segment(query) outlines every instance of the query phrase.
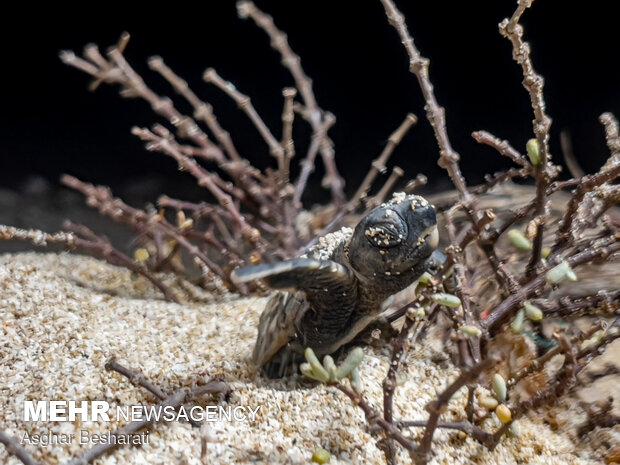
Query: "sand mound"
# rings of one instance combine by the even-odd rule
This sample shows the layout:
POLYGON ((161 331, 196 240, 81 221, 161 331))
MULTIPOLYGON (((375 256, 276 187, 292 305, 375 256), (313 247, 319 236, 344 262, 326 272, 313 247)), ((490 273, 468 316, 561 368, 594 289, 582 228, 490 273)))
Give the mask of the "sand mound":
MULTIPOLYGON (((200 464, 201 436, 209 435, 206 463, 307 463, 317 447, 329 450, 334 464, 356 463, 369 464, 386 462, 364 422, 363 413, 336 389, 317 385, 298 378, 275 382, 261 378, 249 360, 256 333, 256 324, 266 299, 235 299, 233 295, 216 303, 206 303, 209 296, 201 295, 204 301, 181 305, 163 302, 157 290, 141 278, 133 279, 129 272, 90 258, 64 254, 29 253, 0 256, 0 367, 1 393, 0 427, 19 439, 37 434, 103 433, 119 426, 122 422, 23 422, 23 400, 102 400, 116 406, 158 403, 154 396, 119 375, 104 370, 105 361, 112 355, 125 366, 141 371, 144 376, 170 394, 181 386, 194 386, 213 376, 220 376, 232 387, 232 394, 221 406, 261 407, 254 421, 216 421, 197 429, 184 422, 160 422, 150 431, 148 444, 120 447, 96 462, 102 464, 200 464)), ((546 463, 592 463, 584 452, 575 452, 576 442, 567 434, 552 430, 534 416, 520 421, 521 437, 505 439, 492 454, 470 438, 464 439, 454 432, 438 431, 435 436, 435 457, 431 463, 546 463)), ((459 373, 448 361, 438 364, 430 361, 433 349, 427 345, 417 345, 408 355, 408 371, 394 401, 397 418, 424 419, 424 405, 459 373)), ((365 396, 375 405, 381 404, 381 383, 388 367, 389 350, 368 348, 361 368, 365 396)), ((39 445, 24 443, 24 447, 37 459, 51 464, 64 462, 85 448, 76 440, 68 444, 39 445)), ((462 418, 464 392, 456 396, 444 418, 448 420, 462 418)), ((20 464, 0 446, 0 463, 20 464)), ((217 398, 207 396, 196 405, 217 405, 217 398)))

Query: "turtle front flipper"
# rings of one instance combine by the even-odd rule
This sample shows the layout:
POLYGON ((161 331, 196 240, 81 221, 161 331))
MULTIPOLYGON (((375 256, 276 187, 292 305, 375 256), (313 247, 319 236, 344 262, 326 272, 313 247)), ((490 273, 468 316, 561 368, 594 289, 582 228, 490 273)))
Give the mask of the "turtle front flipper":
POLYGON ((301 258, 276 263, 253 266, 234 270, 231 275, 232 282, 241 283, 260 279, 271 288, 281 290, 300 290, 305 292, 311 302, 312 295, 317 293, 322 294, 335 288, 350 288, 354 279, 350 270, 344 266, 331 260, 321 260, 301 258))

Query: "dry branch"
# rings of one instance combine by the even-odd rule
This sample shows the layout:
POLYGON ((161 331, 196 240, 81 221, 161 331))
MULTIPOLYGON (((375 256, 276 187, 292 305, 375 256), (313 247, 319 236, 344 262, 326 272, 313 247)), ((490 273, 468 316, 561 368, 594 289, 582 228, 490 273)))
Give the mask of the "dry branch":
POLYGON ((353 404, 359 406, 365 414, 366 420, 371 426, 376 425, 383 429, 387 437, 392 438, 407 450, 412 458, 414 459, 417 447, 410 439, 403 435, 401 431, 392 423, 386 421, 374 407, 370 406, 363 396, 350 389, 343 384, 338 383, 334 386, 345 394, 352 400, 353 404))
POLYGON ((212 106, 200 100, 194 92, 189 87, 186 81, 182 79, 171 70, 164 62, 162 58, 158 56, 153 56, 148 61, 149 67, 158 72, 169 82, 176 92, 183 96, 194 108, 194 117, 198 120, 203 121, 233 161, 241 161, 241 157, 237 151, 231 138, 229 133, 221 127, 213 112, 212 106))
MULTIPOLYGON (((551 265, 549 265, 533 279, 523 286, 515 293, 504 299, 501 303, 488 313, 488 317, 481 322, 486 329, 491 330, 495 330, 503 322, 510 312, 520 305, 529 297, 541 291, 541 289, 547 284, 545 273, 558 263, 551 261, 551 265)), ((601 240, 599 244, 581 252, 577 253, 566 260, 570 267, 574 268, 580 265, 605 258, 617 250, 614 246, 618 241, 618 237, 614 236, 609 236, 605 240, 601 240)))
POLYGON ((531 165, 527 158, 520 153, 506 140, 501 140, 486 131, 476 131, 472 133, 472 137, 479 143, 490 146, 496 149, 501 155, 505 156, 517 164, 524 168, 529 168, 531 165))
POLYGON ((143 234, 158 232, 173 239, 191 254, 198 259, 212 272, 225 281, 231 283, 227 274, 202 251, 185 237, 185 232, 169 223, 160 215, 155 213, 150 214, 145 211, 128 206, 118 198, 113 197, 109 189, 101 186, 94 186, 67 175, 61 178, 63 183, 83 193, 87 198, 88 205, 94 207, 102 214, 120 222, 128 224, 143 234))
MULTIPOLYGON (((314 169, 316 156, 327 137, 327 132, 331 126, 335 123, 335 118, 330 114, 328 114, 322 123, 321 127, 314 132, 307 154, 301 165, 302 169, 298 179, 295 184, 295 188, 293 198, 293 203, 298 209, 301 205, 301 199, 306 187, 308 178, 314 169)), ((328 146, 331 143, 327 142, 328 146)))
POLYGON ((246 114, 263 138, 269 147, 271 153, 278 161, 279 166, 283 166, 285 154, 284 150, 279 142, 278 142, 257 112, 251 102, 250 98, 238 91, 232 83, 223 79, 219 75, 213 68, 209 68, 204 72, 203 77, 204 81, 213 84, 233 99, 242 110, 246 114))
MULTIPOLYGON (((396 378, 402 359, 406 352, 409 345, 414 343, 420 333, 428 324, 428 320, 421 321, 417 321, 412 318, 407 317, 403 326, 398 336, 394 340, 392 344, 392 356, 388 371, 383 383, 383 416, 386 422, 394 424, 393 411, 393 398, 396 387, 396 378), (416 326, 414 335, 410 340, 409 335, 411 330, 414 325, 416 326)), ((389 465, 395 462, 395 453, 394 446, 391 439, 386 438, 384 451, 389 465)), ((408 305, 403 310, 407 310, 408 305)))
POLYGON ((76 225, 70 222, 64 222, 64 229, 70 232, 61 232, 52 234, 37 230, 27 230, 0 225, 0 240, 19 240, 28 241, 37 246, 45 246, 56 243, 61 245, 70 250, 75 250, 105 260, 112 265, 124 267, 144 277, 160 290, 167 300, 180 303, 175 293, 156 276, 143 266, 137 262, 113 247, 107 238, 97 235, 86 227, 82 225, 76 225))
POLYGON ((606 163, 601 169, 601 171, 606 171, 620 163, 620 134, 618 122, 613 114, 607 112, 600 115, 600 120, 604 127, 605 131, 606 140, 611 156, 606 163))
POLYGON ((393 191, 395 185, 402 176, 403 176, 404 172, 401 167, 395 166, 392 171, 389 177, 381 188, 377 194, 367 199, 366 206, 366 212, 382 204, 385 200, 389 193, 393 191))
POLYGON ((428 74, 429 60, 421 56, 410 35, 403 17, 391 0, 381 0, 390 23, 397 31, 409 57, 409 71, 416 76, 425 100, 427 117, 434 131, 436 139, 440 149, 439 165, 448 172, 459 194, 464 205, 471 209, 473 199, 467 189, 466 183, 458 165, 459 155, 452 147, 448 137, 445 122, 445 109, 438 104, 434 94, 434 89, 428 74))
POLYGON ((19 443, 17 439, 11 437, 4 431, 0 430, 0 441, 5 447, 9 455, 12 455, 19 459, 24 465, 40 465, 19 443))
POLYGON ((513 58, 521 66, 524 78, 523 85, 530 95, 531 105, 534 113, 533 130, 537 140, 540 153, 539 163, 535 167, 536 189, 535 215, 536 213, 536 233, 531 258, 527 267, 527 277, 533 277, 535 270, 540 264, 544 230, 547 213, 547 204, 546 189, 555 175, 549 151, 549 132, 551 124, 551 120, 546 113, 546 107, 543 94, 543 78, 535 72, 530 56, 530 45, 523 41, 523 27, 518 23, 525 10, 531 6, 533 0, 519 0, 517 8, 510 19, 504 19, 499 26, 500 33, 511 41, 513 48, 513 58))
POLYGON ((431 402, 425 407, 429 414, 424 434, 419 447, 418 455, 420 459, 417 463, 424 463, 429 457, 433 434, 438 425, 439 419, 444 407, 450 400, 458 390, 465 386, 475 382, 482 372, 491 367, 496 362, 491 359, 487 359, 478 363, 474 366, 468 369, 463 371, 459 377, 431 402))
POLYGON ((242 236, 254 247, 259 247, 260 243, 260 232, 256 229, 247 224, 247 223, 233 202, 233 199, 219 187, 214 179, 215 176, 204 169, 194 160, 183 155, 174 141, 169 137, 169 133, 161 126, 156 126, 153 133, 147 129, 134 127, 131 132, 136 135, 148 143, 147 150, 158 150, 174 158, 182 169, 189 171, 198 181, 198 185, 207 188, 214 196, 222 207, 226 209, 240 229, 242 236))
MULTIPOLYGON (((186 388, 182 388, 166 398, 156 406, 160 409, 169 406, 176 408, 208 393, 221 392, 228 387, 220 381, 215 381, 205 385, 197 387, 193 389, 186 388)), ((67 465, 87 465, 95 459, 104 455, 112 450, 116 447, 115 441, 111 441, 107 443, 97 444, 77 457, 68 462, 67 465)), ((157 421, 153 418, 132 422, 111 432, 110 435, 116 437, 132 434, 142 429, 151 426, 157 421)))
MULTIPOLYGON (((136 371, 129 369, 118 363, 114 357, 112 357, 106 362, 105 366, 106 370, 115 371, 124 376, 133 384, 141 386, 163 401, 168 397, 161 389, 153 384, 136 371)), ((215 388, 212 392, 220 392, 227 393, 231 390, 225 383, 217 384, 210 384, 215 388)), ((190 418, 189 421, 194 427, 200 427, 202 423, 190 418)), ((219 383, 219 381, 215 381, 214 383, 219 383)))
POLYGON ((283 164, 279 167, 280 181, 283 183, 288 183, 290 174, 289 173, 291 159, 295 156, 295 150, 293 137, 294 107, 294 99, 297 94, 297 90, 294 88, 285 88, 283 91, 284 103, 282 115, 282 121, 283 125, 282 134, 281 145, 284 151, 283 164))
POLYGON ((357 207, 360 201, 364 198, 378 174, 386 172, 386 163, 396 147, 400 143, 402 139, 409 130, 417 121, 417 117, 413 113, 408 113, 405 119, 401 124, 388 138, 388 142, 377 159, 372 162, 371 167, 369 171, 352 198, 348 203, 348 208, 352 211, 357 207))
POLYGON ((579 184, 570 200, 563 218, 558 229, 556 243, 555 247, 570 246, 574 240, 574 224, 579 208, 587 194, 593 191, 598 187, 604 184, 614 181, 620 174, 620 163, 619 163, 607 170, 603 170, 596 174, 584 176, 581 183, 579 184))
POLYGON ((148 102, 155 112, 165 118, 176 128, 180 137, 189 139, 202 149, 200 153, 206 158, 222 164, 225 160, 224 155, 217 145, 213 144, 205 133, 201 130, 193 119, 180 113, 174 106, 170 99, 158 96, 151 90, 123 57, 122 52, 129 39, 129 34, 125 33, 121 36, 120 45, 109 49, 107 59, 102 56, 96 46, 91 44, 86 47, 84 54, 87 60, 77 57, 73 51, 64 51, 60 53, 61 60, 65 63, 89 74, 95 78, 95 83, 105 82, 111 84, 120 84, 122 97, 141 98, 148 102))
POLYGON ((344 182, 336 167, 334 150, 330 141, 323 135, 319 137, 318 134, 325 133, 331 124, 327 124, 326 120, 330 114, 319 107, 312 89, 312 82, 303 70, 299 56, 294 53, 288 44, 286 35, 276 27, 271 17, 260 10, 251 1, 241 1, 236 4, 240 18, 251 18, 270 38, 271 46, 279 52, 282 58, 282 63, 290 72, 294 79, 297 88, 304 102, 304 107, 302 114, 311 126, 314 132, 314 140, 318 139, 319 148, 327 174, 322 185, 331 187, 332 199, 336 205, 341 205, 345 202, 344 191, 344 182))

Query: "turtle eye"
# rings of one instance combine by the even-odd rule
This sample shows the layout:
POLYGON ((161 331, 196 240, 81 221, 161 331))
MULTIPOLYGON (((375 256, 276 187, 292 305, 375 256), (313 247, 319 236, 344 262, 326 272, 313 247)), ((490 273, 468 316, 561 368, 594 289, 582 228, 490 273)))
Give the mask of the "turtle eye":
POLYGON ((403 242, 407 236, 407 226, 399 215, 389 209, 384 218, 380 221, 374 222, 368 225, 364 232, 367 239, 373 246, 381 248, 388 248, 397 246, 403 242))

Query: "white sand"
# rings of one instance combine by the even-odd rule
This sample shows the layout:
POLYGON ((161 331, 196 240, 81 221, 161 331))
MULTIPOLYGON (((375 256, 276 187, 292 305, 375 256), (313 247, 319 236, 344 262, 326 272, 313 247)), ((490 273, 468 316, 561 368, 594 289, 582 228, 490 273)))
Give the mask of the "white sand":
MULTIPOLYGON (((257 422, 216 422, 209 425, 217 442, 209 442, 206 463, 308 463, 314 450, 325 447, 332 455, 331 464, 364 464, 385 463, 383 453, 375 446, 375 439, 368 431, 361 411, 339 391, 302 380, 271 381, 261 378, 249 360, 256 333, 256 323, 266 299, 233 299, 216 304, 196 303, 181 305, 163 302, 158 291, 141 278, 132 282, 129 272, 90 258, 68 255, 30 253, 0 256, 0 428, 19 438, 28 433, 93 431, 104 432, 117 427, 119 423, 22 422, 23 400, 106 400, 114 406, 157 402, 154 396, 119 375, 104 370, 104 362, 113 354, 122 365, 141 371, 145 377, 169 393, 182 386, 191 386, 218 374, 230 384, 232 392, 227 405, 261 407, 257 422)), ((573 464, 598 463, 587 459, 588 452, 575 453, 576 441, 568 435, 551 429, 534 417, 520 420, 521 437, 503 440, 493 453, 471 439, 461 439, 456 432, 437 431, 432 464, 517 463, 573 464)), ((149 444, 138 447, 122 446, 96 462, 102 464, 200 464, 201 430, 186 423, 170 422, 157 424, 151 431, 149 444)), ((424 405, 459 373, 448 361, 440 365, 430 361, 431 348, 417 344, 408 356, 408 371, 396 393, 395 408, 397 418, 424 419, 424 405)), ((381 382, 387 370, 389 350, 368 348, 361 368, 365 396, 375 405, 381 405, 381 382)), ((84 448, 75 441, 68 445, 24 445, 35 458, 50 464, 63 463, 84 448)), ((464 395, 460 392, 444 416, 446 420, 462 418, 464 395)), ((0 446, 0 463, 20 464, 0 446)), ((216 401, 207 395, 198 405, 206 406, 216 401)), ((410 461, 402 454, 403 464, 410 461)))

